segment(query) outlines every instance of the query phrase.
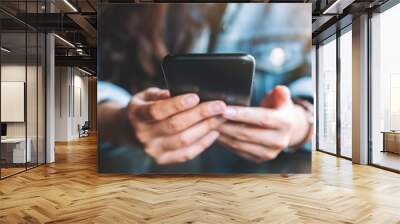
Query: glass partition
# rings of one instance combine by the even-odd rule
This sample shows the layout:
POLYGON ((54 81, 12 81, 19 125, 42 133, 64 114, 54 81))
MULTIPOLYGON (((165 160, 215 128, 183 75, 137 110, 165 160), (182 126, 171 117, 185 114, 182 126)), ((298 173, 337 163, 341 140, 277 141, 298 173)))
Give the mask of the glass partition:
POLYGON ((38 146, 37 136, 38 128, 38 115, 37 110, 38 100, 38 90, 37 86, 38 82, 38 65, 37 67, 38 58, 37 45, 38 37, 36 32, 29 31, 27 34, 27 83, 27 96, 26 100, 27 122, 27 150, 32 152, 30 154, 30 159, 27 164, 27 168, 33 167, 37 165, 38 153, 37 154, 38 146))
MULTIPOLYGON (((0 102, 1 139, 0 150, 0 177, 1 179, 37 166, 37 165, 45 163, 45 60, 46 56, 45 49, 45 35, 29 25, 14 18, 12 14, 5 14, 0 11, 0 44, 1 48, 0 67, 1 65, 0 86, 1 93, 0 102)), ((18 1, 18 13, 28 12, 36 13, 43 9, 39 5, 43 5, 44 1, 18 1)), ((11 6, 15 3, 10 3, 1 2, 0 6, 11 6)))
POLYGON ((46 148, 45 141, 45 105, 46 93, 45 89, 46 87, 45 80, 46 82, 45 69, 46 62, 45 64, 46 56, 45 47, 46 41, 44 33, 38 33, 38 56, 37 73, 38 71, 37 78, 37 93, 38 95, 37 100, 38 104, 37 109, 37 127, 38 131, 37 136, 37 145, 38 149, 37 153, 38 153, 37 161, 39 165, 45 163, 46 155, 45 146, 46 148))
POLYGON ((331 37, 329 41, 320 45, 318 49, 318 109, 318 149, 324 151, 331 153, 336 153, 336 83, 336 41, 335 37, 331 37))
POLYGON ((30 162, 31 156, 31 152, 27 146, 26 105, 26 80, 27 70, 26 61, 27 55, 26 40, 26 33, 24 32, 2 32, 1 37, 1 45, 2 49, 1 56, 1 116, 2 133, 1 146, 1 176, 4 177, 26 170, 26 162, 30 162))

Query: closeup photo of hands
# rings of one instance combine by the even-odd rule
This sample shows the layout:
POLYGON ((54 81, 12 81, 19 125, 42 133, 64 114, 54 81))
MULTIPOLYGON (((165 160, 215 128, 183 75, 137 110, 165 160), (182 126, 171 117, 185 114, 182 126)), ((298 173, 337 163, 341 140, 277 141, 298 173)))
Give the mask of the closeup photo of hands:
POLYGON ((272 91, 265 96, 259 107, 246 107, 228 106, 223 115, 228 121, 220 126, 218 129, 221 135, 218 140, 235 151, 240 156, 258 163, 270 160, 275 159, 281 151, 288 147, 299 145, 311 140, 310 125, 305 109, 293 103, 290 94, 290 90, 284 86, 276 86, 272 91))
MULTIPOLYGON (((214 4, 137 4, 126 7, 112 5, 103 7, 99 18, 102 47, 98 91, 99 151, 99 172, 139 173, 179 173, 192 174, 257 173, 307 173, 311 171, 311 139, 313 131, 313 93, 309 55, 311 47, 310 36, 311 25, 308 19, 309 6, 302 4, 270 4, 264 3, 256 4, 236 3, 214 4), (166 54, 205 53, 210 54, 233 53, 244 52, 255 57, 255 69, 249 106, 230 105, 224 99, 203 101, 199 95, 190 91, 183 94, 173 95, 167 88, 160 65, 166 54), (144 13, 154 15, 153 19, 142 23, 122 23, 118 21, 138 19, 144 13), (278 19, 283 11, 288 13, 296 11, 297 15, 278 19), (135 30, 149 26, 153 28, 140 33, 135 30), (253 18, 246 18, 249 13, 253 14, 253 18)), ((225 80, 227 86, 232 81, 225 80)))
POLYGON ((307 120, 307 115, 304 109, 294 104, 290 97, 290 92, 285 86, 278 86, 267 95, 259 107, 228 106, 222 101, 214 101, 199 103, 199 97, 195 94, 188 94, 171 98, 168 90, 163 90, 156 88, 149 88, 133 97, 128 110, 128 116, 138 141, 144 145, 144 151, 152 157, 159 164, 166 164, 184 162, 191 160, 201 153, 217 140, 231 149, 236 153, 244 158, 258 163, 275 159, 280 152, 287 147, 302 144, 309 136, 309 124, 307 120))

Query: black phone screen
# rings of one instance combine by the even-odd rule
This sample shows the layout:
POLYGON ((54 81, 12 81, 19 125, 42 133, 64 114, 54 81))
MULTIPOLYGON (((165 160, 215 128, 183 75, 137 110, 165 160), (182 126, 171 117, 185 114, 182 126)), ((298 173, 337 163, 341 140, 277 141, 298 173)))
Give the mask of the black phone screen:
POLYGON ((255 66, 255 60, 251 55, 245 54, 183 54, 181 55, 169 55, 164 58, 162 67, 168 88, 173 96, 189 93, 195 93, 199 95, 201 101, 219 100, 223 100, 229 105, 236 105, 247 106, 250 104, 252 84, 255 66))

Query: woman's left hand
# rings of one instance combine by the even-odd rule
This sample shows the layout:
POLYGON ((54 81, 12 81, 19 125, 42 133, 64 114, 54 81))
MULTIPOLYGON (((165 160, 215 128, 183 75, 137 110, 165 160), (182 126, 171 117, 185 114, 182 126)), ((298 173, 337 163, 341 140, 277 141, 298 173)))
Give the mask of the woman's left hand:
POLYGON ((291 99, 289 89, 284 86, 277 86, 265 97, 260 107, 250 107, 228 106, 223 115, 228 121, 219 127, 220 137, 218 138, 219 142, 233 149, 236 153, 245 158, 257 162, 262 162, 276 158, 282 150, 289 146, 300 144, 305 139, 308 134, 309 128, 306 111, 300 106, 294 104, 291 99))

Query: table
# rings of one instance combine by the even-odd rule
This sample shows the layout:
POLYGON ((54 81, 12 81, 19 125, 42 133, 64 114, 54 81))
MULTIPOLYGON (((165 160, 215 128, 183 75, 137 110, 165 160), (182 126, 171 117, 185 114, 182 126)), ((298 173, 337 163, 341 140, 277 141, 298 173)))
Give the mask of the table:
POLYGON ((6 139, 1 139, 1 154, 2 160, 5 160, 5 163, 12 163, 17 164, 22 163, 31 162, 31 146, 32 142, 30 138, 27 138, 26 151, 25 148, 25 138, 4 138, 6 139))
POLYGON ((383 133, 383 151, 381 152, 390 152, 398 154, 400 154, 400 131, 384 131, 380 133, 383 133))

